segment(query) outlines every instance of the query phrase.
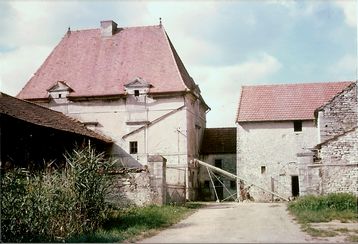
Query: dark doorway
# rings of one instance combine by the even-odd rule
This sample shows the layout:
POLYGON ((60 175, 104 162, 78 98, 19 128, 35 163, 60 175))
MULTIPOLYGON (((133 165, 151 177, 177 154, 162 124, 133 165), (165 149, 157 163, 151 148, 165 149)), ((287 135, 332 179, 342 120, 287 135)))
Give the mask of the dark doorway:
POLYGON ((223 200, 223 186, 219 181, 215 181, 215 183, 214 181, 215 187, 219 200, 223 200))
POLYGON ((299 196, 299 181, 298 176, 291 176, 291 180, 292 192, 292 196, 297 197, 295 196, 299 196))

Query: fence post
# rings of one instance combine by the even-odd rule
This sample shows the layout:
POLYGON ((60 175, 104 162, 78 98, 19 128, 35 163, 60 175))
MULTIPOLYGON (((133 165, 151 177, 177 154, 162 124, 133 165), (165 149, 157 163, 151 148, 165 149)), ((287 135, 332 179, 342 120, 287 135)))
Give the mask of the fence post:
POLYGON ((148 168, 150 175, 150 183, 152 188, 156 194, 155 195, 153 199, 153 203, 158 205, 162 205, 166 204, 166 162, 167 160, 163 157, 159 155, 150 155, 148 158, 148 168))

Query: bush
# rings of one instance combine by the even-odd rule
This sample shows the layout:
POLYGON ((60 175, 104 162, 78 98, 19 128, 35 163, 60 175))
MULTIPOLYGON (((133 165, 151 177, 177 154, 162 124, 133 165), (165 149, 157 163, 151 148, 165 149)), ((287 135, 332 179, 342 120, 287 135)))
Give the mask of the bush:
POLYGON ((341 211, 346 210, 357 210, 357 197, 351 194, 347 193, 333 193, 328 195, 320 196, 316 196, 312 195, 301 197, 296 201, 291 203, 289 206, 291 208, 305 210, 337 210, 341 211))
POLYGON ((288 209, 298 218, 300 222, 304 223, 313 222, 326 222, 335 219, 343 221, 352 221, 357 220, 358 215, 357 210, 357 197, 352 194, 344 193, 333 193, 328 195, 320 196, 315 196, 311 195, 302 197, 299 197, 296 201, 289 203, 288 209))
POLYGON ((87 232, 98 228, 106 216, 107 205, 104 201, 107 187, 110 181, 108 177, 105 173, 113 164, 112 162, 105 160, 103 154, 96 154, 94 149, 89 146, 82 149, 78 148, 66 155, 68 166, 64 169, 55 171, 47 170, 41 172, 31 173, 22 169, 15 169, 14 171, 3 173, 1 179, 1 241, 8 242, 33 242, 54 241, 63 240, 69 237, 83 232, 87 232))

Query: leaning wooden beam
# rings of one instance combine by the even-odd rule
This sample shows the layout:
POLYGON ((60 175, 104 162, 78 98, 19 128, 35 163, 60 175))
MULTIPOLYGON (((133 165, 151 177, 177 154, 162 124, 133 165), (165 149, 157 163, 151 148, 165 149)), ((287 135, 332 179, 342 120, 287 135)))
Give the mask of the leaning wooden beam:
POLYGON ((217 194, 215 185, 212 179, 211 174, 207 166, 206 168, 208 173, 212 184, 215 195, 217 200, 215 201, 219 202, 220 202, 220 201, 217 194))
POLYGON ((241 177, 237 175, 235 175, 219 168, 211 165, 202 161, 198 160, 199 159, 194 159, 194 161, 200 164, 217 172, 230 178, 237 179, 241 180, 262 190, 269 193, 274 195, 286 201, 289 201, 289 199, 280 195, 276 193, 266 189, 241 177))

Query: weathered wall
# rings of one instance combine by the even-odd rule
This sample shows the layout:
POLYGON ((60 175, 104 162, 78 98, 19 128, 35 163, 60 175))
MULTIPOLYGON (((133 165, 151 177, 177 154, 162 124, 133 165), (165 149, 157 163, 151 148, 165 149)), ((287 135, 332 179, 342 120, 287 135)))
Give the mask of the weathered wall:
POLYGON ((166 168, 166 159, 158 155, 148 157, 148 166, 143 168, 129 169, 122 168, 113 173, 113 183, 110 188, 106 200, 114 206, 119 207, 134 205, 138 206, 142 206, 154 204, 161 205, 167 203, 166 168))
POLYGON ((328 103, 321 108, 318 113, 318 123, 320 134, 320 142, 323 142, 337 135, 341 134, 350 129, 358 125, 358 111, 357 92, 357 88, 355 83, 347 88, 341 93, 328 103))
POLYGON ((313 157, 314 153, 301 154, 300 160, 300 176, 303 181, 299 183, 302 190, 302 195, 313 194, 323 194, 341 192, 355 193, 358 196, 358 134, 357 128, 328 141, 320 145, 320 153, 317 155, 322 159, 314 162, 313 157))
POLYGON ((159 154, 166 158, 168 167, 167 178, 168 185, 175 189, 177 197, 173 197, 173 199, 180 198, 177 196, 183 196, 189 199, 195 199, 196 195, 195 192, 197 185, 197 167, 188 167, 188 162, 193 158, 197 156, 201 135, 205 127, 205 112, 202 105, 197 102, 190 93, 183 96, 162 97, 152 98, 146 96, 137 98, 129 95, 125 99, 101 100, 79 101, 70 101, 67 103, 57 103, 53 99, 47 106, 55 110, 60 111, 83 122, 96 122, 96 125, 91 125, 89 128, 96 130, 110 137, 115 141, 111 154, 120 160, 124 167, 140 167, 148 164, 148 154, 159 154), (138 141, 138 153, 134 154, 129 154, 129 141, 138 141), (146 122, 151 122, 156 122, 146 126, 146 122), (128 134, 138 129, 135 133, 128 134))
POLYGON ((322 193, 341 192, 352 192, 357 194, 358 186, 358 131, 356 127, 355 129, 345 133, 344 135, 339 136, 334 139, 330 140, 325 143, 321 144, 320 155, 322 164, 326 167, 322 167, 322 193))
MULTIPOLYGON (((215 166, 215 159, 222 159, 222 169, 236 175, 236 154, 211 154, 209 155, 203 155, 199 158, 203 161, 214 166, 215 166)), ((216 200, 216 198, 210 178, 207 169, 203 166, 199 166, 199 176, 200 198, 203 200, 216 200), (205 187, 205 181, 209 181, 209 188, 205 187)), ((221 176, 220 178, 230 192, 230 194, 227 190, 223 189, 223 197, 224 199, 236 192, 236 181, 237 180, 221 176), (231 181, 235 181, 235 186, 231 188, 231 181)), ((236 194, 232 197, 236 199, 236 194)), ((215 177, 213 177, 213 180, 216 181, 215 177)))
MULTIPOLYGON (((302 148, 311 148, 317 144, 318 138, 318 133, 313 121, 303 121, 302 128, 302 132, 294 132, 293 121, 278 121, 276 122, 255 122, 239 123, 237 129, 237 175, 246 179, 252 183, 257 184, 269 190, 272 190, 271 176, 273 179, 274 191, 286 197, 292 196, 291 176, 299 176, 297 153, 302 151, 302 148), (265 167, 264 172, 261 172, 261 167, 265 167)), ((267 201, 271 200, 271 194, 265 193, 252 185, 250 192, 251 196, 258 201, 267 201)))

